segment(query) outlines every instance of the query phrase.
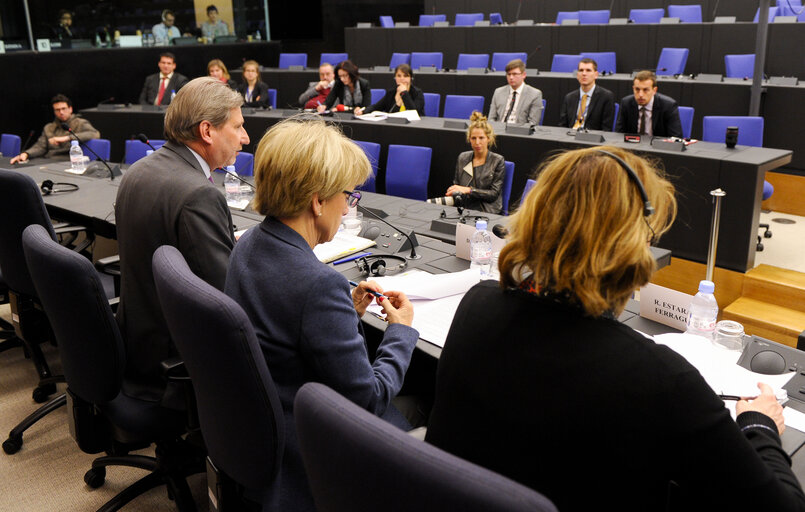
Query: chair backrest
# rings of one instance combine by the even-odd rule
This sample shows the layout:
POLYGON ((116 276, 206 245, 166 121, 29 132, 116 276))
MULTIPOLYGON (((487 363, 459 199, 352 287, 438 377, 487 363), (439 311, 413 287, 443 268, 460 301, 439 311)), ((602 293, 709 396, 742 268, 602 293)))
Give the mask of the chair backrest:
POLYGON ((39 187, 30 176, 14 171, 0 169, 0 216, 3 220, 0 224, 0 271, 9 288, 13 291, 36 298, 36 289, 31 279, 22 248, 22 234, 24 229, 31 224, 41 225, 47 230, 51 238, 55 240, 56 235, 45 207, 39 187))
POLYGON ((27 264, 40 301, 47 315, 58 345, 65 378, 71 391, 86 401, 97 404, 104 404, 114 399, 119 393, 125 366, 125 352, 122 338, 117 323, 109 305, 103 285, 93 265, 88 259, 57 243, 46 228, 36 223, 27 227, 22 234, 22 246, 27 264))
MULTIPOLYGON (((776 17, 778 8, 775 6, 771 6, 769 7, 768 18, 768 22, 771 23, 773 22, 775 17, 776 17)), ((758 23, 759 19, 759 16, 760 8, 758 8, 754 17, 753 20, 754 23, 758 23)))
POLYGON ((13 134, 3 133, 0 137, 0 153, 6 157, 13 157, 17 155, 21 152, 21 138, 18 136, 13 134))
POLYGON ((492 25, 496 25, 503 24, 503 19, 501 13, 497 12, 493 12, 495 13, 490 13, 489 18, 490 24, 492 25))
POLYGON ((615 52, 581 52, 581 58, 590 58, 596 61, 599 73, 616 73, 616 62, 617 58, 615 52))
MULTIPOLYGON (((146 152, 151 148, 139 140, 126 140, 125 145, 124 163, 129 165, 146 156, 146 152)), ((165 143, 165 140, 148 140, 157 150, 165 143)))
POLYGON ((689 55, 689 48, 663 48, 657 63, 656 74, 659 76, 666 76, 683 74, 685 69, 687 60, 689 55))
POLYGON ((374 104, 380 101, 385 95, 386 91, 383 89, 379 89, 371 88, 370 104, 374 104))
POLYGON ((443 52, 412 52, 411 57, 411 68, 416 71, 421 67, 428 67, 432 66, 438 69, 442 69, 443 57, 443 52))
POLYGON ((523 190, 520 200, 521 205, 523 201, 527 195, 529 191, 533 188, 536 183, 536 180, 532 179, 527 179, 526 183, 523 190))
POLYGON ((286 69, 292 66, 298 66, 307 67, 307 61, 308 57, 306 53, 280 53, 279 60, 279 69, 286 69))
POLYGON ((476 21, 481 21, 485 18, 483 13, 456 13, 455 18, 454 26, 474 26, 476 21))
POLYGON ((359 407, 323 384, 307 383, 297 393, 294 403, 295 422, 302 457, 317 510, 324 512, 337 512, 359 510, 414 510, 422 512, 441 512, 446 510, 509 512, 527 511, 538 512, 556 511, 555 506, 543 495, 496 473, 459 458, 413 437, 359 407))
POLYGON ((555 23, 560 26, 564 20, 579 20, 579 11, 559 11, 556 18, 555 23))
POLYGON ((617 122, 619 111, 620 106, 619 102, 616 101, 614 107, 614 113, 613 122, 611 130, 612 131, 614 132, 617 124, 617 122))
POLYGON ((581 55, 558 54, 554 54, 552 59, 551 72, 571 72, 575 73, 577 71, 579 62, 581 58, 581 55))
POLYGON ((702 6, 698 4, 693 4, 689 5, 667 5, 668 16, 674 18, 679 18, 680 22, 687 23, 700 23, 703 21, 702 14, 702 6))
MULTIPOLYGON (((102 158, 105 160, 109 160, 111 152, 111 142, 107 139, 91 139, 84 142, 82 145, 90 148, 102 158)), ((83 148, 84 155, 89 157, 90 160, 98 160, 94 153, 83 148)))
POLYGON ((410 64, 411 60, 411 53, 393 53, 390 61, 389 66, 392 70, 401 64, 410 64))
POLYGON ((702 140, 712 142, 724 142, 726 137, 726 129, 730 126, 737 126, 739 129, 738 139, 737 143, 741 145, 763 147, 763 140, 764 118, 757 116, 705 116, 703 119, 703 133, 702 140))
POLYGON ((694 108, 692 107, 679 106, 678 109, 680 121, 682 128, 684 138, 690 138, 691 136, 694 114, 694 108))
POLYGON ((504 178, 501 192, 502 200, 502 215, 509 215, 509 204, 511 192, 513 177, 515 166, 514 162, 504 161, 504 178))
POLYGON ((394 28, 394 23, 393 18, 394 17, 385 15, 383 16, 379 16, 380 23, 381 27, 386 28, 394 28))
POLYGON ((654 9, 631 9, 628 17, 635 23, 646 24, 655 23, 659 23, 665 12, 663 8, 656 8, 654 9))
POLYGON ((254 172, 254 154, 247 152, 238 152, 235 162, 235 170, 238 175, 245 176, 253 176, 254 172))
POLYGON ((755 55, 753 54, 733 54, 724 56, 725 64, 726 76, 732 78, 753 78, 754 73, 755 55))
POLYGON ((776 16, 797 16, 802 13, 800 12, 802 8, 801 0, 777 0, 777 12, 776 16))
POLYGON ((320 65, 325 63, 329 63, 335 66, 344 61, 349 59, 348 53, 321 53, 320 60, 320 65))
POLYGON ((276 389, 249 319, 241 307, 225 294, 193 274, 179 250, 171 246, 163 246, 155 251, 153 258, 153 275, 158 296, 170 334, 192 380, 198 408, 198 416, 209 457, 217 467, 238 483, 249 489, 267 489, 274 480, 280 468, 285 438, 283 412, 276 389))
POLYGON ((277 109, 277 89, 269 88, 268 91, 268 97, 269 103, 273 109, 277 109))
POLYGON ((522 60, 527 65, 527 52, 495 52, 492 56, 492 60, 491 67, 492 71, 505 71, 506 65, 513 60, 518 59, 522 60))
POLYGON ((432 153, 432 149, 428 147, 403 145, 389 145, 385 176, 386 180, 386 194, 423 201, 427 199, 427 187, 429 176, 432 153))
POLYGON ((583 25, 588 24, 605 24, 609 23, 610 15, 610 10, 578 10, 579 18, 579 24, 583 25))
POLYGON ((547 102, 543 97, 542 102, 542 109, 540 115, 539 125, 542 126, 543 124, 547 102))
POLYGON ((437 93, 424 93, 425 112, 425 116, 434 117, 439 117, 439 113, 441 104, 441 95, 437 93))
POLYGON ((447 21, 446 14, 438 14, 430 15, 422 14, 419 18, 418 25, 424 27, 433 26, 435 22, 440 22, 447 21))
POLYGON ((446 95, 445 100, 443 118, 469 119, 473 111, 484 112, 484 104, 485 98, 482 96, 456 95, 446 95))
POLYGON ((458 70, 466 70, 469 68, 487 68, 489 63, 489 54, 465 54, 461 53, 458 57, 456 68, 458 70))
POLYGON ((360 190, 374 192, 376 191, 376 178, 378 173, 381 145, 377 143, 364 141, 354 140, 363 150, 370 162, 373 172, 372 176, 368 178, 366 182, 362 184, 357 188, 360 190))

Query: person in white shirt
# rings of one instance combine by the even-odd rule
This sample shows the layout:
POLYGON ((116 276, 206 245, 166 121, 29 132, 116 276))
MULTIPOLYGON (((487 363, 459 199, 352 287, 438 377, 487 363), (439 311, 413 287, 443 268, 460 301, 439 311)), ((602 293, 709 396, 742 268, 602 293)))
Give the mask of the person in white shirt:
POLYGON ((577 77, 580 87, 566 95, 560 108, 560 115, 559 126, 576 129, 584 128, 588 129, 612 131, 614 122, 614 112, 615 98, 614 93, 595 83, 598 76, 596 60, 585 58, 580 60, 577 71, 577 77))
POLYGON ((508 84, 495 90, 491 103, 488 117, 489 121, 500 121, 505 123, 537 125, 540 121, 543 107, 542 102, 542 94, 540 90, 525 84, 526 74, 525 63, 518 58, 509 62, 506 67, 506 76, 508 84))
POLYGON ((161 18, 162 22, 153 26, 152 29, 152 33, 155 39, 156 45, 168 45, 172 39, 181 36, 179 29, 174 25, 175 21, 175 13, 169 9, 162 10, 161 18))
POLYGON ((171 101, 173 93, 178 92, 181 87, 185 85, 188 81, 187 77, 179 73, 175 72, 176 66, 176 62, 174 54, 167 52, 160 54, 160 59, 158 64, 160 72, 146 77, 139 99, 140 105, 169 105, 171 101))

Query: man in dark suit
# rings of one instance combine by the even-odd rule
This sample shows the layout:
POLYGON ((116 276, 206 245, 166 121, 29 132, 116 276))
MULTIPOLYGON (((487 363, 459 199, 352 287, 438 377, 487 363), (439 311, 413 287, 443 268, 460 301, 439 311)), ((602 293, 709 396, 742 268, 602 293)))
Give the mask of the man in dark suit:
POLYGON ((644 70, 636 74, 633 83, 633 95, 622 98, 615 131, 623 133, 638 133, 642 135, 665 137, 683 137, 677 102, 673 99, 657 92, 656 75, 651 71, 644 70))
POLYGON ((160 53, 160 59, 158 64, 160 72, 147 76, 139 98, 139 103, 143 105, 170 105, 173 94, 178 92, 188 81, 187 77, 179 73, 175 72, 176 64, 175 56, 169 52, 160 53))
MULTIPOLYGON (((165 114, 164 127, 167 142, 159 150, 132 165, 122 178, 116 199, 115 212, 121 267, 121 300, 117 315, 127 349, 126 384, 123 389, 129 395, 156 401, 161 400, 165 391, 160 369, 160 362, 176 355, 156 294, 151 267, 152 254, 160 245, 176 246, 185 257, 192 271, 211 285, 223 290, 230 252, 234 245, 233 222, 223 194, 212 182, 210 171, 233 164, 238 151, 249 142, 241 114, 242 96, 211 76, 190 81, 177 95, 165 114)), ((177 403, 167 395, 164 402, 177 403)))
POLYGON ((578 64, 577 79, 581 87, 566 95, 561 105, 559 126, 576 129, 582 128, 611 131, 613 127, 615 98, 612 92, 596 84, 598 74, 596 61, 589 58, 582 58, 578 64))

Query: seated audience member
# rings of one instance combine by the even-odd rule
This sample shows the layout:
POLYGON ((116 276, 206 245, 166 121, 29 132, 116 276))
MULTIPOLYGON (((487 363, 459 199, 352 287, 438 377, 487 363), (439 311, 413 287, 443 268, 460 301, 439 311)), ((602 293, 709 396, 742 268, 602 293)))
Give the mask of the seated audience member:
POLYGON ((78 114, 73 114, 73 105, 69 98, 61 94, 57 94, 50 101, 54 113, 55 119, 43 127, 42 134, 31 147, 10 159, 10 163, 25 162, 30 158, 42 157, 47 158, 69 159, 69 151, 73 137, 62 127, 62 123, 67 123, 71 130, 82 142, 100 137, 99 131, 93 127, 89 121, 83 118, 78 114))
POLYGON ((394 76, 396 84, 394 88, 387 90, 383 98, 377 103, 363 109, 358 106, 355 110, 355 114, 358 115, 375 111, 381 111, 390 113, 409 110, 416 110, 420 116, 424 116, 424 95, 421 89, 413 85, 413 72, 410 65, 403 63, 396 67, 394 76))
POLYGON ((332 89, 325 100, 324 104, 318 106, 317 111, 322 112, 336 105, 343 105, 349 108, 360 107, 365 108, 369 103, 371 99, 371 87, 369 81, 359 77, 359 70, 357 66, 349 60, 345 60, 337 65, 335 69, 337 77, 332 89))
POLYGON ((229 34, 229 29, 226 22, 220 19, 216 5, 209 5, 206 9, 208 19, 202 23, 201 28, 202 37, 204 37, 207 42, 213 42, 216 36, 224 36, 229 34))
POLYGON ((633 82, 633 95, 626 96, 621 101, 615 132, 634 133, 651 136, 670 137, 683 137, 677 102, 671 97, 658 93, 656 75, 651 71, 646 70, 636 73, 633 82))
POLYGON ((656 266, 648 243, 669 228, 677 210, 673 187, 649 162, 622 149, 607 146, 564 152, 545 163, 538 175, 537 182, 509 223, 510 236, 499 257, 500 281, 483 281, 468 291, 457 309, 438 364, 435 400, 426 437, 428 442, 544 493, 561 511, 618 510, 722 510, 726 511, 803 510, 805 499, 779 438, 784 427, 782 409, 769 386, 760 383, 758 397, 736 402, 736 421, 697 370, 680 355, 616 320, 634 291, 648 283, 656 266), (655 212, 647 217, 637 181, 629 176, 624 163, 635 171, 655 212), (577 479, 580 463, 587 478, 577 479))
POLYGON ((320 105, 324 104, 326 99, 330 92, 334 84, 334 69, 332 65, 328 63, 323 63, 319 68, 319 82, 312 83, 307 90, 300 95, 298 101, 301 106, 306 109, 315 109, 320 105))
POLYGON ((73 26, 73 15, 69 10, 63 9, 59 11, 59 18, 58 25, 53 30, 56 39, 60 40, 63 48, 71 48, 71 40, 78 37, 75 29, 73 26))
POLYGON ((143 105, 169 105, 173 94, 178 92, 188 81, 187 77, 175 71, 176 67, 176 60, 174 54, 167 52, 160 53, 160 58, 158 65, 160 72, 148 76, 145 80, 139 99, 139 103, 143 105))
POLYGON ((493 94, 488 117, 489 121, 499 121, 507 123, 538 125, 541 116, 542 107, 542 91, 526 84, 526 68, 524 62, 518 58, 509 62, 505 68, 508 85, 497 88, 493 94))
MULTIPOLYGON (((224 291, 243 307, 252 322, 279 395, 284 413, 286 434, 294 432, 293 401, 298 390, 304 383, 314 381, 324 383, 371 412, 402 428, 408 428, 407 421, 391 402, 401 388, 418 334, 411 326, 414 308, 402 292, 385 291, 375 282, 361 282, 351 293, 347 279, 333 268, 320 262, 312 250, 316 245, 330 241, 339 229, 342 217, 360 199, 360 193, 352 190, 371 175, 371 167, 362 149, 348 139, 336 128, 319 119, 301 120, 292 118, 274 126, 262 137, 255 154, 255 195, 252 206, 266 219, 242 236, 233 250, 224 291), (373 299, 370 291, 384 294, 377 299, 387 316, 388 325, 375 354, 368 354, 359 319, 373 299)), ((279 477, 263 511, 315 511, 295 435, 287 435, 279 477)))
POLYGON ((261 76, 259 70, 259 64, 253 60, 249 60, 243 63, 243 82, 237 86, 237 90, 244 98, 244 106, 265 108, 269 107, 268 86, 265 82, 261 81, 261 76))
POLYGON ((470 118, 470 125, 467 132, 467 140, 471 145, 472 151, 463 152, 458 156, 453 184, 446 191, 444 204, 450 205, 455 204, 455 195, 462 194, 461 206, 476 210, 499 214, 502 208, 502 202, 501 191, 505 174, 504 157, 488 150, 495 144, 495 134, 486 117, 478 112, 473 112, 470 118))
POLYGON ((162 21, 152 27, 152 33, 155 39, 156 45, 168 45, 172 39, 181 36, 179 29, 174 25, 175 21, 175 15, 173 11, 169 9, 164 9, 161 16, 162 21))
POLYGON ((222 60, 218 59, 213 59, 208 63, 207 68, 208 76, 212 77, 224 83, 234 90, 237 90, 237 84, 232 80, 228 70, 222 60))
POLYGON ((598 76, 596 60, 585 58, 580 60, 577 71, 577 77, 580 87, 567 94, 561 104, 559 126, 576 129, 583 128, 595 130, 611 131, 613 126, 615 98, 613 92, 595 83, 598 76))

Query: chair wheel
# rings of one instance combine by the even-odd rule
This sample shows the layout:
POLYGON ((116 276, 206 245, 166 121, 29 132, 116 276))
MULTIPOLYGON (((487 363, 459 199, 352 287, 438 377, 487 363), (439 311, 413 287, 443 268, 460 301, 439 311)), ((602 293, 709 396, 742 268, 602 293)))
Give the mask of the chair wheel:
POLYGON ((43 403, 48 401, 49 397, 56 392, 56 388, 55 384, 48 384, 44 385, 41 385, 34 388, 32 395, 33 400, 37 403, 43 403))
POLYGON ((764 231, 763 236, 766 238, 772 238, 773 234, 771 231, 764 231))
POLYGON ((758 242, 756 246, 756 251, 759 252, 763 251, 764 249, 764 247, 762 243, 758 242))
POLYGON ((97 467, 89 470, 85 473, 84 478, 85 483, 90 487, 94 489, 101 487, 104 484, 105 480, 106 471, 105 467, 97 467))
POLYGON ((5 441, 3 442, 2 447, 5 453, 10 455, 16 453, 20 450, 23 443, 21 435, 16 437, 10 437, 5 441))

